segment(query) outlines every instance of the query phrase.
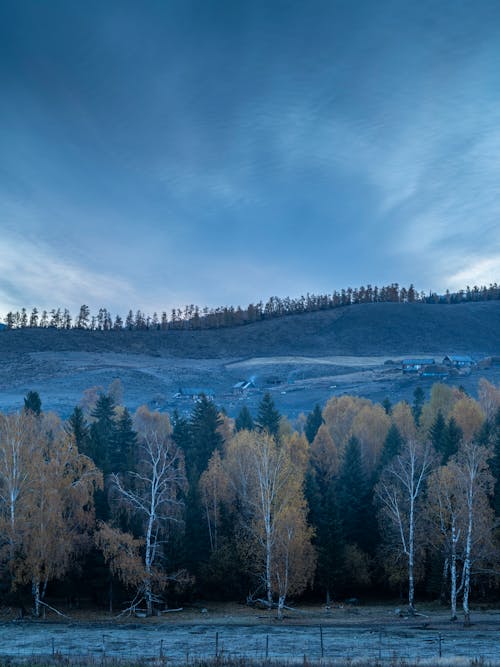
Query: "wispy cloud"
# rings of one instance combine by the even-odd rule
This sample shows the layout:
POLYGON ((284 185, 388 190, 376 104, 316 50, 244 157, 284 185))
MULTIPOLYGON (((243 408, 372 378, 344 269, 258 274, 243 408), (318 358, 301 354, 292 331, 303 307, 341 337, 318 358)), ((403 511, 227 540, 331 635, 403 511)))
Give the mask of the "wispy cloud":
POLYGON ((94 308, 109 304, 137 302, 137 295, 131 285, 125 280, 109 274, 97 272, 92 268, 83 266, 73 261, 66 261, 60 258, 60 249, 37 240, 4 233, 0 249, 0 311, 36 306, 40 308, 68 307, 74 312, 83 302, 94 308))

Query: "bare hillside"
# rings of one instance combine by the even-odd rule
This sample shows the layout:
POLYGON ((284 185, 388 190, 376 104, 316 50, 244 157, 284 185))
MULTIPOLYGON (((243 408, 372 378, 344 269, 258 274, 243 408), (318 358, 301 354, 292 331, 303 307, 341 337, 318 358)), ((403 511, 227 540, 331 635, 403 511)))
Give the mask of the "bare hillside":
MULTIPOLYGON (((40 392, 45 408, 53 408, 66 415, 79 400, 84 389, 93 386, 106 387, 118 376, 125 387, 125 402, 132 408, 142 403, 170 410, 175 408, 188 412, 192 406, 192 398, 175 396, 182 390, 201 388, 213 394, 216 401, 234 415, 244 402, 255 409, 263 390, 271 390, 281 410, 292 417, 335 394, 348 392, 367 396, 373 399, 410 397, 417 381, 430 388, 431 381, 403 377, 395 361, 404 356, 440 356, 450 353, 466 353, 478 357, 500 354, 500 301, 452 305, 402 304, 388 303, 358 305, 330 311, 291 316, 230 329, 198 331, 91 332, 29 329, 0 332, 0 409, 17 409, 27 391, 33 388, 40 392), (251 377, 255 387, 239 394, 233 385, 251 377)), ((473 374, 458 381, 474 394, 479 375, 473 374)), ((499 381, 500 368, 495 366, 487 370, 487 378, 499 381)))

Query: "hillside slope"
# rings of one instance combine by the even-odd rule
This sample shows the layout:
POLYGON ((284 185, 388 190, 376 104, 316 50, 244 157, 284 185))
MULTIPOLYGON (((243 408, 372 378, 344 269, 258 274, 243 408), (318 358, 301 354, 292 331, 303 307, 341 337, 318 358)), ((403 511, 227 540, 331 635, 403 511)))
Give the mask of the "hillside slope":
POLYGON ((64 331, 33 329, 6 331, 0 332, 0 354, 26 352, 57 351, 112 352, 120 353, 164 355, 192 358, 212 358, 278 355, 401 355, 412 351, 429 352, 436 350, 490 354, 499 352, 500 336, 500 301, 443 305, 383 303, 363 304, 333 310, 285 317, 234 328, 199 331, 136 331, 108 332, 64 331))
MULTIPOLYGON (((500 355, 500 302, 483 302, 455 305, 400 304, 388 303, 359 305, 335 310, 287 317, 229 329, 198 331, 91 332, 26 329, 0 332, 0 410, 15 410, 21 406, 23 397, 31 388, 41 393, 44 409, 54 409, 66 417, 79 401, 85 389, 95 385, 105 391, 114 378, 120 378, 124 387, 126 404, 131 410, 144 403, 171 412, 174 408, 189 415, 193 398, 179 396, 179 392, 198 387, 215 396, 215 401, 234 416, 244 403, 255 411, 264 391, 271 391, 279 410, 292 417, 335 395, 349 393, 366 396, 378 402, 388 395, 393 401, 403 398, 410 400, 417 382, 428 392, 433 380, 403 376, 398 365, 386 361, 424 354, 438 358, 450 353, 467 353, 475 356, 500 355), (250 378, 254 380, 256 388, 242 395, 233 388, 236 383, 250 378)), ((463 384, 468 391, 475 394, 479 371, 468 377, 448 378, 449 383, 463 384)), ((491 382, 500 382, 500 366, 496 365, 484 372, 491 382)))

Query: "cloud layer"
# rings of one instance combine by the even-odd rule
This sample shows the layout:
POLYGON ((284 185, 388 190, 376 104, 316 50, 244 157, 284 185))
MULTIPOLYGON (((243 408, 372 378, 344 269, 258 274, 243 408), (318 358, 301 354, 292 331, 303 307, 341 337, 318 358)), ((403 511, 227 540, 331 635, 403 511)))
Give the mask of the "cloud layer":
POLYGON ((132 307, 162 310, 187 303, 244 305, 272 294, 291 295, 361 284, 397 281, 439 291, 498 280, 500 264, 499 202, 500 174, 500 88, 498 80, 500 9, 497 3, 370 3, 240 3, 224 2, 115 3, 19 2, 8 0, 0 7, 0 145, 0 312, 10 307, 104 305, 117 312, 132 307))

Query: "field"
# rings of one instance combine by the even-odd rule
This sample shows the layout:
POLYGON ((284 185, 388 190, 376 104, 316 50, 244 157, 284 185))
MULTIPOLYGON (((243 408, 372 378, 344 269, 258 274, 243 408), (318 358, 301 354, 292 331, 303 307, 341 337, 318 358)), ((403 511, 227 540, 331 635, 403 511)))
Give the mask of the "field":
POLYGON ((473 613, 473 624, 469 629, 450 621, 446 610, 441 607, 426 607, 421 615, 411 618, 399 614, 395 606, 339 606, 326 611, 324 607, 305 607, 288 613, 283 622, 276 621, 274 613, 235 605, 209 605, 166 614, 154 619, 124 619, 111 621, 108 615, 91 620, 86 616, 73 615, 71 622, 50 621, 38 622, 5 620, 0 625, 0 658, 42 658, 103 660, 103 659, 157 661, 179 664, 207 658, 232 659, 300 661, 348 664, 363 662, 370 664, 408 664, 413 662, 433 664, 470 664, 471 660, 484 661, 488 664, 500 664, 500 646, 497 640, 500 627, 500 611, 477 611, 473 613))
MULTIPOLYGON (((410 400, 417 383, 428 393, 434 380, 403 376, 398 363, 405 356, 432 356, 439 360, 448 353, 467 353, 479 358, 500 353, 500 301, 454 305, 398 304, 389 303, 360 305, 337 310, 292 316, 230 329, 199 331, 96 332, 41 330, 0 331, 0 410, 18 409, 27 390, 38 390, 45 409, 52 409, 67 417, 87 387, 98 386, 105 390, 115 378, 120 378, 124 388, 124 402, 131 410, 146 402, 152 408, 190 413, 193 403, 191 396, 177 396, 180 389, 199 388, 213 394, 216 402, 234 416, 245 403, 254 412, 265 391, 270 391, 280 411, 292 418, 335 395, 350 393, 381 401, 387 396, 394 402, 403 398, 410 400), (254 380, 254 387, 242 394, 232 389, 237 382, 250 379, 254 380)), ((500 383, 500 364, 448 382, 462 386, 474 396, 481 374, 494 383, 500 383)))

